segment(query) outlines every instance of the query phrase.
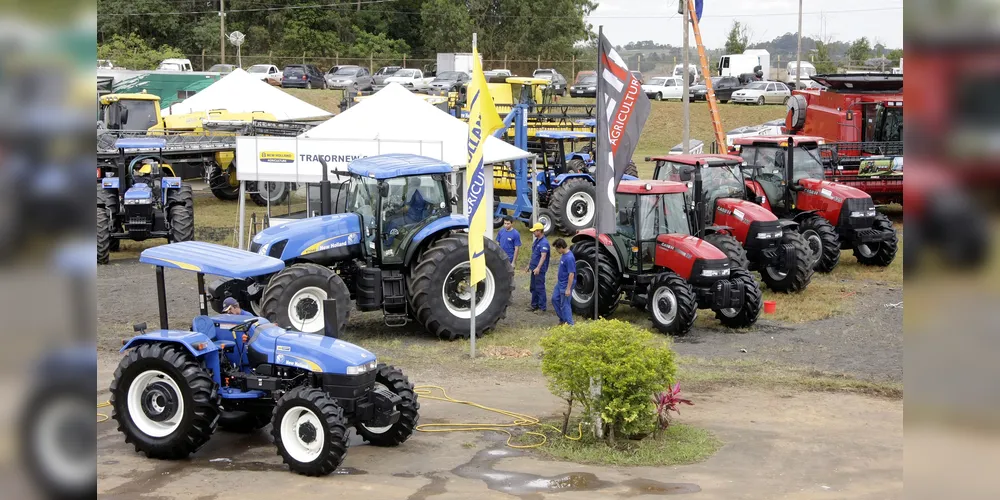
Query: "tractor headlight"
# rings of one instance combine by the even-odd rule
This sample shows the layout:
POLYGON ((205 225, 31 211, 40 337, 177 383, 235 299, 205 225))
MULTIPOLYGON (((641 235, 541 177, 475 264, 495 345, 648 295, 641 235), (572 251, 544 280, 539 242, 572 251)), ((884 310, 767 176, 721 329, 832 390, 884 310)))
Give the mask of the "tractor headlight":
POLYGON ((717 277, 728 277, 730 273, 729 267, 724 269, 706 269, 701 272, 702 277, 714 278, 717 277))
POLYGON ((775 232, 762 232, 757 234, 756 237, 758 239, 778 239, 783 236, 783 232, 779 230, 775 232))
POLYGON ((874 217, 876 216, 876 211, 874 207, 870 207, 865 211, 853 211, 849 214, 851 218, 874 217))
POLYGON ((124 202, 125 205, 144 205, 153 203, 151 198, 133 198, 131 199, 125 199, 124 202))
POLYGON ((361 365, 353 366, 348 366, 346 370, 347 375, 360 375, 366 373, 375 369, 377 365, 377 359, 372 361, 361 365))
POLYGON ((268 249, 270 244, 265 244, 261 246, 257 252, 260 255, 267 255, 268 249))

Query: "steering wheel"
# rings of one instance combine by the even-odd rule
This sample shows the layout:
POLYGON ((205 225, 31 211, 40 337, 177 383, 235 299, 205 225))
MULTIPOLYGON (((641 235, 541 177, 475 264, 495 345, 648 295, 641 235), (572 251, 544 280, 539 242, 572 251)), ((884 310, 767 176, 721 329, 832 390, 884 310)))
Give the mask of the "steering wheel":
POLYGON ((259 317, 252 317, 230 328, 230 331, 234 333, 240 332, 245 333, 255 324, 259 321, 259 317))

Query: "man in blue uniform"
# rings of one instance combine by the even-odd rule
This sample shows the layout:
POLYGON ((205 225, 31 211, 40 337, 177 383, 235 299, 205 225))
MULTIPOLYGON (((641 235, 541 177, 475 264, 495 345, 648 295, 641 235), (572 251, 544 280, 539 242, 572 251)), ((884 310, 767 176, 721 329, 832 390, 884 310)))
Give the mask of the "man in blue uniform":
POLYGON ((534 235, 534 239, 532 245, 532 253, 529 265, 527 269, 529 273, 531 282, 531 312, 537 311, 546 312, 546 300, 545 277, 548 267, 549 262, 550 246, 544 235, 544 226, 540 223, 535 223, 531 229, 534 235))
POLYGON ((551 298, 553 306, 559 320, 560 325, 565 324, 574 325, 571 304, 571 297, 576 271, 576 264, 575 257, 569 250, 566 242, 561 238, 555 241, 552 245, 561 256, 558 269, 557 284, 554 290, 551 298))
POLYGON ((503 226, 498 233, 496 238, 499 245, 507 255, 508 259, 511 264, 515 263, 521 244, 520 233, 513 229, 513 221, 509 216, 504 218, 503 226))
POLYGON ((222 306, 222 312, 226 314, 236 315, 253 316, 250 312, 242 310, 238 302, 234 297, 228 297, 224 299, 222 306))

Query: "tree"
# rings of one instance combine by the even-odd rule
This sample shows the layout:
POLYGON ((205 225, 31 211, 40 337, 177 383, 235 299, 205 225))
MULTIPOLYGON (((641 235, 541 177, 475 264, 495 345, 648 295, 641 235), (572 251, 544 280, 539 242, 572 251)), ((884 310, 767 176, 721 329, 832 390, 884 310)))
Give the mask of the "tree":
POLYGON ((872 50, 871 45, 867 37, 862 37, 852 42, 847 54, 849 61, 853 64, 861 64, 863 63, 872 56, 872 50))
POLYGON ((131 69, 142 70, 155 69, 163 59, 184 57, 182 53, 176 48, 166 45, 155 48, 149 47, 141 37, 133 32, 125 36, 114 34, 108 42, 98 45, 97 54, 98 59, 107 59, 113 61, 116 65, 131 69))
POLYGON ((816 45, 816 49, 814 65, 818 74, 824 74, 835 73, 837 70, 836 64, 831 61, 829 51, 829 45, 825 42, 817 40, 815 43, 816 45))
POLYGON ((726 54, 742 54, 748 47, 750 40, 749 28, 738 21, 733 21, 733 23, 726 40, 725 49, 726 54))
POLYGON ((894 65, 898 66, 899 62, 903 57, 903 49, 893 49, 886 54, 886 58, 890 60, 894 65))
POLYGON ((427 55, 439 52, 468 52, 471 44, 471 32, 472 22, 469 14, 469 10, 464 4, 450 0, 428 0, 421 9, 421 18, 423 42, 423 48, 427 55))

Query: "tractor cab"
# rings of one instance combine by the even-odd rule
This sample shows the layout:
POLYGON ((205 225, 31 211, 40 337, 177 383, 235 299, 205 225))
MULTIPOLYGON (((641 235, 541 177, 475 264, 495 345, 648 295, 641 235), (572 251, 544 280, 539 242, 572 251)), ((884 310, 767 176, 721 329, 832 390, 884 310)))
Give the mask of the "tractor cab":
POLYGON ((657 246, 661 239, 668 238, 670 234, 690 235, 690 227, 685 208, 685 198, 686 186, 681 183, 659 182, 624 181, 619 186, 616 195, 617 216, 615 233, 610 236, 618 253, 621 257, 625 268, 634 272, 648 272, 657 266, 657 246))
POLYGON ((824 166, 820 148, 824 142, 822 138, 803 136, 782 137, 776 136, 756 136, 736 139, 735 144, 739 149, 739 155, 745 161, 744 172, 752 184, 756 195, 765 197, 763 203, 765 207, 783 210, 792 210, 796 204, 796 193, 803 191, 806 185, 812 185, 823 181, 825 177, 824 166))
POLYGON ((593 175, 594 162, 590 153, 594 149, 595 133, 586 131, 538 130, 535 135, 541 145, 543 166, 546 172, 550 172, 556 176, 567 173, 585 173, 593 175))
POLYGON ((731 210, 724 201, 720 206, 720 200, 727 199, 743 200, 745 195, 745 187, 742 167, 745 162, 739 156, 725 155, 667 155, 646 159, 656 161, 653 179, 687 183, 691 183, 691 190, 689 194, 694 206, 700 210, 693 218, 693 225, 699 236, 703 236, 704 226, 711 225, 719 206, 731 210))
POLYGON ((99 125, 109 130, 136 131, 144 132, 159 123, 161 118, 160 97, 143 92, 139 93, 110 94, 99 97, 99 125))

